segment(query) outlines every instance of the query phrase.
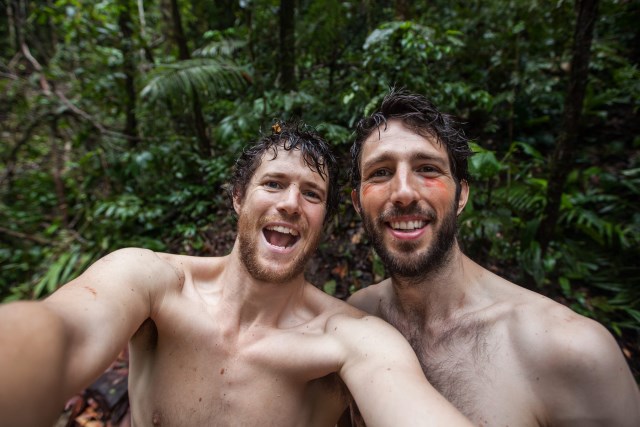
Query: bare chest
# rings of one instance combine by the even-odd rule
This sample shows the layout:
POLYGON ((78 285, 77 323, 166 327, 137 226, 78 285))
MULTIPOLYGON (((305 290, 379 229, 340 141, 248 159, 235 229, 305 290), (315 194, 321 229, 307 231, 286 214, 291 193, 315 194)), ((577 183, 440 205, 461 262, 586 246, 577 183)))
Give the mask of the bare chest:
POLYGON ((476 425, 483 426, 540 426, 536 418, 537 403, 530 387, 530 380, 522 369, 515 352, 512 348, 508 334, 495 324, 482 322, 462 323, 441 328, 440 330, 426 331, 399 320, 392 315, 387 320, 398 328, 409 341, 417 355, 427 378, 434 387, 476 425))
POLYGON ((231 426, 304 426, 333 426, 347 402, 339 379, 323 366, 313 362, 313 358, 305 360, 306 353, 314 351, 315 340, 296 332, 279 333, 256 331, 255 336, 239 337, 226 336, 213 322, 208 325, 192 324, 190 328, 155 328, 148 324, 149 330, 132 340, 131 347, 130 396, 134 425, 182 426, 187 425, 231 426))

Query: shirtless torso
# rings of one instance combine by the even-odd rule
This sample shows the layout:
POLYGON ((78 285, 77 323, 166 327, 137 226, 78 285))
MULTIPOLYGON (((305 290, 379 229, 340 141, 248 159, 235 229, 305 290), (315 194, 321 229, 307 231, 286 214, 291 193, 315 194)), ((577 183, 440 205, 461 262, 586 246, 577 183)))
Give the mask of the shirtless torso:
POLYGON ((431 316, 435 312, 441 313, 437 298, 425 298, 420 306, 401 305, 390 279, 359 292, 349 302, 392 323, 410 341, 431 384, 470 419, 477 426, 602 426, 606 425, 633 426, 640 418, 638 390, 615 341, 602 326, 545 297, 515 285, 489 272, 463 256, 461 272, 468 281, 464 291, 456 297, 455 308, 446 316, 431 316))
POLYGON ((341 324, 344 313, 361 316, 343 303, 308 285, 303 292, 301 303, 295 312, 278 320, 278 324, 262 324, 259 320, 249 324, 239 324, 236 313, 225 302, 225 287, 220 276, 225 259, 179 257, 163 255, 168 261, 181 266, 185 274, 183 286, 167 293, 154 313, 135 334, 130 345, 131 357, 130 398, 134 425, 156 425, 169 426, 200 425, 232 426, 253 425, 257 419, 265 426, 333 426, 347 405, 349 393, 335 371, 340 362, 335 340, 327 331, 327 323, 341 324))
POLYGON ((406 340, 390 325, 322 292, 309 284, 293 289, 293 284, 246 283, 238 275, 238 258, 236 253, 220 258, 199 258, 156 253, 142 249, 131 248, 117 251, 98 261, 81 276, 63 287, 43 302, 47 310, 58 315, 68 328, 68 355, 60 372, 62 379, 61 394, 69 395, 85 386, 88 379, 97 377, 130 338, 130 400, 133 426, 335 426, 353 396, 369 426, 422 426, 443 425, 468 426, 467 422, 424 378, 417 359, 406 340))

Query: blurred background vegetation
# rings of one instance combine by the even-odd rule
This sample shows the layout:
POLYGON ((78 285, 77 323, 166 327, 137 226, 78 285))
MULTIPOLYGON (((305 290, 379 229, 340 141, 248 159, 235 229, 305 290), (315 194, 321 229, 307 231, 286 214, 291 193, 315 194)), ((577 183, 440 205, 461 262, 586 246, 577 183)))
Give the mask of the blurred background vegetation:
MULTIPOLYGON (((428 95, 442 109, 459 117, 474 142, 472 197, 460 222, 460 239, 468 256, 508 279, 549 296, 606 325, 614 333, 637 374, 640 328, 640 123, 637 110, 640 106, 640 3, 632 1, 434 0, 424 2, 365 0, 95 0, 3 0, 0 21, 0 301, 45 297, 107 252, 126 246, 205 256, 226 254, 233 242, 235 225, 223 188, 231 166, 244 144, 257 139, 261 130, 268 132, 274 119, 297 117, 315 126, 334 146, 346 169, 354 122, 376 106, 391 85, 428 95)), ((322 289, 341 298, 384 277, 384 268, 369 247, 349 198, 345 175, 344 202, 307 274, 322 289)))

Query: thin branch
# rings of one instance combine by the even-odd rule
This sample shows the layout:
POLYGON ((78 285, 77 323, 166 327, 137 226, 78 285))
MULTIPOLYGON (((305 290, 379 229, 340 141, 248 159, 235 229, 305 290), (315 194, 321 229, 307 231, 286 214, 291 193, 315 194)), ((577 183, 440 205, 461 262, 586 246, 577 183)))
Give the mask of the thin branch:
POLYGON ((0 233, 2 233, 16 238, 29 240, 40 244, 47 245, 51 243, 47 240, 38 236, 31 235, 16 231, 5 228, 0 226, 0 233))
MULTIPOLYGON (((76 106, 67 98, 63 92, 56 88, 55 93, 65 106, 71 110, 72 112, 86 120, 95 128, 99 130, 103 134, 108 134, 126 139, 132 139, 131 136, 119 132, 108 130, 99 122, 90 115, 76 106)), ((51 87, 44 74, 41 64, 33 57, 27 44, 23 41, 21 44, 21 50, 26 59, 31 63, 35 70, 39 73, 40 85, 45 96, 49 96, 52 94, 51 87)))
POLYGON ((63 92, 56 88, 55 93, 59 98, 65 106, 66 106, 75 114, 90 122, 92 126, 93 126, 97 129, 102 133, 110 132, 100 123, 94 119, 91 115, 74 105, 66 96, 63 92))
POLYGON ((117 137, 130 140, 130 139, 134 139, 138 140, 139 138, 130 136, 120 132, 115 131, 108 129, 88 113, 78 107, 71 102, 61 90, 56 89, 54 93, 58 96, 62 103, 74 114, 84 119, 89 122, 92 126, 98 130, 103 134, 117 137))
POLYGON ((19 78, 18 76, 12 73, 8 73, 0 72, 0 78, 7 78, 13 80, 18 80, 19 78))
POLYGON ((23 40, 20 45, 23 54, 27 60, 31 63, 34 68, 39 74, 39 78, 41 87, 43 91, 46 96, 51 96, 51 91, 50 86, 44 74, 42 66, 40 64, 32 55, 29 48, 23 40))

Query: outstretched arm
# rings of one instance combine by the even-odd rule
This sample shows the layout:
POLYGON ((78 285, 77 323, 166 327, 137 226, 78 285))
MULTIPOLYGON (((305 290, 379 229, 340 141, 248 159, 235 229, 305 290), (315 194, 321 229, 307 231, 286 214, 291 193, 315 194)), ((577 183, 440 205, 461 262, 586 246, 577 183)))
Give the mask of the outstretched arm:
POLYGON ((66 332, 64 323, 60 317, 41 303, 31 302, 17 302, 0 307, 0 379, 0 417, 7 426, 37 426, 52 425, 55 417, 60 411, 69 392, 63 385, 66 374, 69 345, 69 336, 66 332))
POLYGON ((339 373, 352 394, 368 427, 385 426, 473 426, 470 422, 429 384, 420 367, 418 360, 410 346, 398 331, 378 318, 368 316, 360 319, 336 317, 327 324, 327 330, 333 331, 345 348, 345 359, 339 373))
POLYGON ((0 396, 0 414, 5 424, 13 426, 50 426, 67 399, 100 375, 114 359, 143 321, 150 316, 154 303, 163 289, 167 289, 179 279, 173 268, 151 251, 139 249, 125 249, 113 253, 99 260, 78 278, 67 284, 43 301, 10 303, 0 307, 0 396))

